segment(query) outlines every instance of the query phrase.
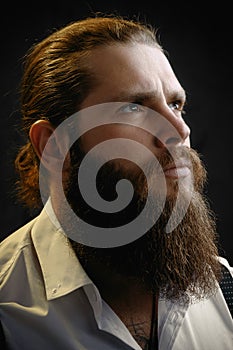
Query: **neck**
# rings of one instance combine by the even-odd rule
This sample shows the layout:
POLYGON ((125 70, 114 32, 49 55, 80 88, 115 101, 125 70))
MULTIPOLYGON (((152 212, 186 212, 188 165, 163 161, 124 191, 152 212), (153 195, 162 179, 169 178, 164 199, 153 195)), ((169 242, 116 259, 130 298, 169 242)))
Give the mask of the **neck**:
MULTIPOLYGON (((131 304, 130 300, 138 298, 151 299, 152 293, 146 290, 142 282, 138 279, 122 275, 113 271, 101 262, 94 260, 96 261, 87 262, 83 265, 87 273, 99 290, 103 299, 109 302, 113 302, 121 300, 124 300, 127 305, 131 304)), ((135 302, 132 303, 135 309, 135 302)))
POLYGON ((126 326, 134 338, 143 349, 148 349, 151 338, 155 339, 157 330, 157 296, 152 295, 152 293, 146 290, 142 283, 136 279, 125 277, 111 271, 103 264, 99 262, 87 262, 84 267, 87 273, 99 290, 102 297, 118 316, 126 326), (151 335, 153 331, 153 336, 151 335))

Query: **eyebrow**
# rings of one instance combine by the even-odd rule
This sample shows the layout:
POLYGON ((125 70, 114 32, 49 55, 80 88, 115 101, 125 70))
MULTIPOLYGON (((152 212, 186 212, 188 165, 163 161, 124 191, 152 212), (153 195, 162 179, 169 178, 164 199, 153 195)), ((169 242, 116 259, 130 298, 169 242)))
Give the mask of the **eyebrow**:
MULTIPOLYGON (((130 93, 128 91, 124 92, 124 91, 119 94, 111 99, 112 101, 119 102, 125 102, 123 101, 131 102, 135 102, 142 103, 147 101, 156 100, 159 96, 157 91, 140 92, 130 93)), ((186 94, 184 89, 181 89, 177 90, 171 91, 167 93, 167 99, 169 102, 176 101, 186 101, 186 94)))

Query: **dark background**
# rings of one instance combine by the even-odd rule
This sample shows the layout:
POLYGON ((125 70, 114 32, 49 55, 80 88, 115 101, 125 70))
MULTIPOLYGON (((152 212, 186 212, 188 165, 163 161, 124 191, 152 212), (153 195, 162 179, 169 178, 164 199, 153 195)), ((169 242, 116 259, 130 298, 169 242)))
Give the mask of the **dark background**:
POLYGON ((19 132, 19 121, 20 121, 18 88, 22 71, 22 58, 31 45, 47 36, 53 28, 58 28, 72 21, 89 16, 94 12, 114 13, 130 17, 135 16, 152 24, 159 29, 160 41, 169 54, 169 59, 177 76, 187 92, 188 100, 185 117, 192 130, 192 146, 200 152, 208 171, 208 185, 206 191, 212 208, 216 215, 218 232, 220 237, 220 252, 233 266, 232 231, 233 216, 232 203, 233 191, 231 142, 233 138, 233 73, 232 28, 231 7, 221 2, 221 8, 217 2, 212 4, 210 9, 203 3, 175 3, 151 1, 145 0, 139 5, 131 1, 67 1, 60 2, 31 2, 5 3, 4 8, 1 12, 0 43, 1 50, 0 61, 0 104, 1 108, 0 127, 0 164, 1 178, 0 187, 1 203, 0 238, 2 239, 30 219, 35 213, 30 213, 15 199, 14 194, 15 175, 13 166, 15 153, 22 142, 22 138, 19 132))

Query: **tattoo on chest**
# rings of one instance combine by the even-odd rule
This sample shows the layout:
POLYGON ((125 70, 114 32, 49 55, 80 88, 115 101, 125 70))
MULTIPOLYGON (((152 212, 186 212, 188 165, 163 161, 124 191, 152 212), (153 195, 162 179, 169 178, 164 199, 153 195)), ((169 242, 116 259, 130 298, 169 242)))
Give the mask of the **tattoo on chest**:
POLYGON ((127 326, 132 335, 136 341, 141 347, 144 350, 148 350, 149 344, 149 336, 145 330, 146 328, 146 322, 139 322, 137 323, 133 323, 127 326))

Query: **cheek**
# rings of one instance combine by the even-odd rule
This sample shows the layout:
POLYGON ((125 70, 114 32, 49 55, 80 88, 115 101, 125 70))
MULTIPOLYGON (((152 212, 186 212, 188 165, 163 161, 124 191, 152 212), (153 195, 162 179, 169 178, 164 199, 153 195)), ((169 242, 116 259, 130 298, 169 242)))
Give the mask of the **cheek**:
MULTIPOLYGON (((90 151, 94 147, 100 144, 105 141, 109 140, 113 140, 113 144, 114 146, 117 139, 123 139, 122 141, 118 140, 119 144, 125 140, 130 140, 135 141, 139 144, 143 145, 152 151, 153 140, 153 136, 148 133, 140 128, 127 125, 106 125, 104 126, 100 126, 92 129, 84 134, 80 137, 80 143, 82 150, 86 153, 90 151)), ((129 150, 125 149, 126 152, 128 153, 129 150)), ((132 148, 131 152, 135 152, 132 148)), ((109 142, 108 145, 112 145, 109 142)))
POLYGON ((81 136, 80 145, 83 152, 91 157, 93 157, 103 164, 110 160, 114 165, 114 169, 125 172, 129 172, 137 176, 140 172, 140 168, 142 168, 151 160, 153 149, 153 137, 142 129, 126 125, 110 125, 106 126, 103 126, 93 129, 81 136), (103 141, 107 141, 105 145, 103 141))

